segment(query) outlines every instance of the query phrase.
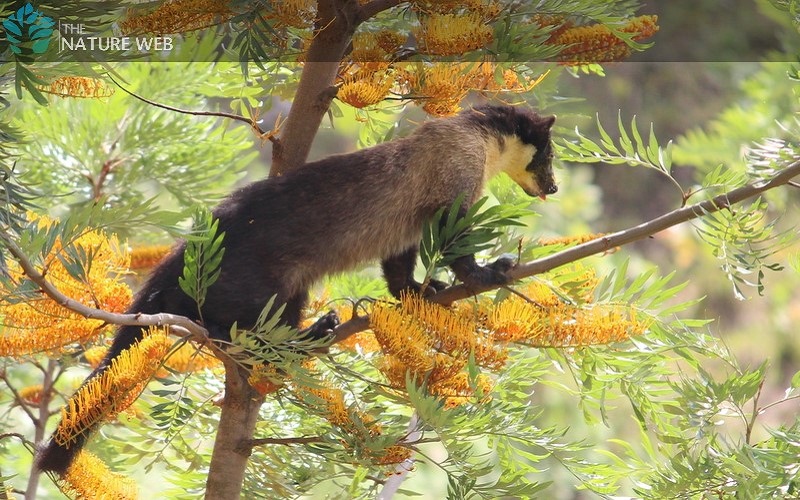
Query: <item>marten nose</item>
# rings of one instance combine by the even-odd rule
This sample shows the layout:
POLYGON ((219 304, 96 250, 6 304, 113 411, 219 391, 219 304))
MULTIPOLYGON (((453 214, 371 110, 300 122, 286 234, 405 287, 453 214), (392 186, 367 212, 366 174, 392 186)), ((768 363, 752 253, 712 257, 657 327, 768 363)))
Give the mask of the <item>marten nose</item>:
POLYGON ((547 190, 547 194, 555 194, 558 190, 558 189, 557 185, 553 184, 549 186, 549 187, 547 190))

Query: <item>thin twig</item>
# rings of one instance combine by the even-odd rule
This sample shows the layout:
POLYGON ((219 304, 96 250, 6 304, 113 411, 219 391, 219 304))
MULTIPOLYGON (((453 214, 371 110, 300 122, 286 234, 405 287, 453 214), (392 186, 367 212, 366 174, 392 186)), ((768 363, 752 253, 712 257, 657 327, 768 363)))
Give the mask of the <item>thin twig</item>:
POLYGON ((139 100, 153 106, 170 111, 195 116, 208 116, 226 118, 246 123, 254 129, 260 137, 265 137, 274 143, 277 140, 274 135, 265 131, 256 123, 254 119, 233 113, 209 111, 188 110, 175 107, 164 104, 148 99, 133 92, 127 89, 118 82, 110 75, 107 77, 112 80, 118 87, 126 93, 139 100))
POLYGON ((263 438, 253 439, 248 442, 249 447, 252 448, 257 446, 274 444, 281 445, 295 445, 315 443, 320 443, 325 442, 323 438, 316 436, 312 437, 304 437, 282 438, 263 438))
MULTIPOLYGON (((413 470, 415 461, 413 457, 409 457, 396 465, 394 473, 385 482, 382 489, 375 499, 379 500, 391 500, 398 491, 411 470, 413 470)), ((408 433, 406 437, 403 441, 407 443, 415 442, 421 439, 422 433, 420 426, 421 421, 418 414, 414 412, 407 427, 408 433)))

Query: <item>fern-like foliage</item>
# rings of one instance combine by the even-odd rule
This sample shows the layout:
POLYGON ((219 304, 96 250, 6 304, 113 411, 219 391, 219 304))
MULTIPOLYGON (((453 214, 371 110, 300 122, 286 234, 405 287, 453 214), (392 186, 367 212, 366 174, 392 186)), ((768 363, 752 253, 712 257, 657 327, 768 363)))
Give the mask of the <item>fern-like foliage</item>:
POLYGON ((768 206, 764 198, 759 198, 748 206, 731 208, 712 213, 707 213, 693 224, 700 238, 711 245, 713 255, 721 261, 721 268, 731 282, 736 298, 742 300, 746 298, 741 286, 755 287, 759 295, 763 294, 764 288, 763 279, 765 270, 780 271, 784 267, 778 262, 769 262, 770 257, 791 245, 796 237, 794 229, 777 230, 777 220, 767 221, 767 212, 768 206))
POLYGON ((221 263, 225 250, 223 246, 224 232, 218 232, 218 220, 206 209, 198 209, 194 217, 194 223, 191 235, 186 244, 184 255, 184 266, 182 275, 178 280, 178 284, 183 291, 196 302, 199 311, 201 311, 208 290, 217 280, 222 272, 221 263))
POLYGON ((654 169, 666 177, 673 183, 683 196, 683 188, 672 175, 672 141, 668 142, 663 148, 656 137, 651 123, 647 140, 645 140, 637 125, 635 116, 631 119, 629 132, 624 123, 620 111, 617 122, 617 140, 612 137, 601 124, 597 116, 597 129, 600 136, 600 141, 591 139, 575 128, 576 140, 572 141, 564 140, 559 143, 558 154, 559 158, 564 161, 587 163, 623 164, 654 169))
POLYGON ((283 323, 281 318, 285 305, 276 303, 276 297, 272 296, 265 305, 254 327, 249 330, 240 330, 235 323, 231 329, 231 339, 232 345, 228 347, 227 353, 238 357, 244 364, 252 364, 261 363, 291 370, 290 365, 307 358, 311 352, 329 345, 329 339, 323 339, 310 338, 302 332, 283 323))

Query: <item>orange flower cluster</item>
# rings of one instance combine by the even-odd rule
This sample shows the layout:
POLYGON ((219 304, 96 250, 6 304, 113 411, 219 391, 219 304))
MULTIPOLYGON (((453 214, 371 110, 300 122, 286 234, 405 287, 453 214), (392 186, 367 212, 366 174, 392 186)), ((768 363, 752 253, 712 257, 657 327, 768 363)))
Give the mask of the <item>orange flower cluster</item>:
POLYGON ((226 3, 213 0, 169 0, 158 5, 156 9, 146 14, 136 15, 131 10, 126 18, 120 21, 119 25, 123 34, 130 34, 151 33, 159 35, 185 33, 217 25, 225 22, 233 16, 234 12, 227 8, 226 3))
POLYGON ((564 292, 555 290, 544 283, 533 281, 518 289, 522 297, 514 295, 498 303, 485 299, 448 308, 436 305, 416 296, 404 296, 399 303, 384 302, 376 304, 370 316, 370 325, 383 352, 378 367, 393 387, 404 391, 409 376, 419 384, 423 383, 430 394, 442 397, 446 407, 459 406, 479 396, 484 397, 492 391, 492 381, 482 373, 474 380, 470 380, 465 370, 470 354, 478 366, 494 371, 502 368, 508 358, 508 344, 517 343, 539 347, 565 347, 601 344, 622 341, 647 330, 649 324, 634 308, 613 304, 591 304, 591 296, 597 281, 593 273, 572 269, 570 273, 569 295, 584 303, 579 306, 568 301, 564 292))
POLYGON ((412 6, 417 13, 424 14, 443 14, 465 12, 478 12, 483 13, 485 17, 489 18, 496 17, 500 12, 502 7, 498 2, 482 0, 468 0, 464 1, 456 0, 412 0, 412 6))
POLYGON ((37 88, 43 92, 64 97, 97 98, 101 98, 108 97, 114 94, 115 88, 107 85, 103 80, 89 77, 68 76, 64 76, 55 79, 47 85, 42 85, 37 88))
MULTIPOLYGON (((382 434, 381 426, 375 419, 354 405, 348 405, 345 399, 345 391, 324 380, 320 374, 317 381, 319 385, 315 387, 293 384, 292 391, 297 397, 311 406, 322 410, 322 416, 329 422, 357 441, 363 443, 382 434)), ((378 465, 391 465, 399 463, 410 457, 413 452, 410 448, 398 444, 388 446, 382 449, 374 449, 374 447, 356 445, 352 451, 361 459, 367 460, 378 465)), ((312 371, 316 365, 317 360, 309 360, 303 364, 312 371)))
POLYGON ((101 422, 115 418, 119 413, 129 407, 137 398, 148 382, 156 373, 173 344, 165 330, 151 327, 146 336, 113 360, 110 367, 101 374, 85 383, 69 400, 61 412, 61 420, 54 434, 55 441, 63 446, 68 446, 81 435, 87 433, 101 422))
MULTIPOLYGON (((606 25, 596 24, 558 29, 554 32, 546 43, 552 45, 565 46, 558 56, 558 60, 565 64, 577 64, 618 61, 631 56, 631 48, 623 39, 618 36, 606 25)), ((658 31, 657 16, 653 15, 635 17, 617 31, 630 36, 633 41, 640 41, 652 36, 658 31)))
POLYGON ((476 91, 495 94, 506 92, 527 92, 531 90, 543 80, 547 73, 533 80, 527 76, 521 77, 513 66, 504 67, 491 62, 469 63, 395 64, 397 88, 397 92, 402 95, 410 95, 415 103, 433 116, 449 116, 460 111, 460 103, 470 91, 476 91))
POLYGON ((421 51, 431 55, 447 56, 458 55, 485 47, 491 43, 494 39, 492 27, 486 24, 486 18, 479 12, 470 12, 465 14, 433 14, 420 19, 420 26, 412 32, 418 41, 421 51))
POLYGON ((491 331, 492 339, 506 343, 520 343, 537 347, 570 347, 603 344, 622 341, 645 332, 651 324, 632 307, 615 304, 592 304, 591 297, 598 281, 593 272, 589 271, 575 279, 575 288, 570 291, 570 295, 585 304, 579 305, 565 302, 553 289, 541 283, 532 282, 521 288, 520 292, 526 297, 512 296, 496 305, 483 300, 479 305, 479 314, 484 320, 482 326, 491 331))
POLYGON ((340 84, 337 96, 338 99, 356 108, 363 108, 372 106, 382 101, 389 95, 390 91, 394 84, 393 80, 386 71, 360 71, 344 78, 340 84))
POLYGON ((316 15, 316 0, 280 0, 282 1, 271 2, 272 11, 266 14, 269 17, 274 19, 280 24, 287 26, 298 28, 309 28, 313 25, 316 15))
POLYGON ((376 304, 370 316, 370 325, 382 349, 383 357, 378 367, 394 388, 405 390, 407 374, 419 384, 426 383, 429 393, 443 397, 446 406, 453 407, 464 403, 477 394, 489 394, 492 386, 491 380, 482 374, 471 384, 464 370, 471 353, 479 366, 497 369, 505 363, 507 354, 504 349, 491 343, 490 337, 480 330, 478 322, 472 317, 429 302, 415 295, 407 295, 402 297, 399 305, 384 302, 376 304))
MULTIPOLYGON (((115 238, 106 236, 96 231, 87 231, 78 237, 71 245, 79 251, 92 256, 91 266, 85 266, 84 279, 78 279, 70 274, 62 259, 65 252, 61 240, 57 239, 40 270, 59 290, 73 300, 112 312, 124 312, 132 298, 131 290, 120 277, 127 269, 129 261, 128 255, 122 251, 115 238)), ((59 350, 68 345, 91 341, 101 333, 105 325, 102 320, 85 318, 63 307, 43 295, 17 302, 0 301, 0 314, 6 327, 4 334, 0 336, 0 356, 12 356, 17 357, 39 352, 59 350)), ((24 273, 16 262, 9 262, 6 267, 13 282, 24 281, 24 273)), ((52 222, 43 217, 38 223, 45 226, 52 222)), ((9 290, 0 290, 0 293, 14 293, 9 290)))
MULTIPOLYGON (((206 369, 218 367, 222 364, 214 355, 204 348, 198 348, 193 344, 188 342, 181 344, 178 348, 171 351, 163 361, 163 366, 175 372, 182 373, 189 373, 198 372, 206 369)), ((84 351, 84 356, 89 364, 93 368, 97 368, 104 358, 108 350, 107 346, 94 346, 84 351)), ((158 370, 157 376, 167 376, 167 371, 158 370)))
POLYGON ((25 403, 31 405, 38 405, 42 399, 43 393, 43 386, 40 384, 36 385, 25 387, 19 390, 19 398, 25 403))
POLYGON ((132 270, 142 270, 154 267, 168 254, 169 254, 173 247, 169 245, 153 245, 134 248, 130 251, 130 264, 129 268, 132 270))
POLYGON ((259 394, 264 395, 270 394, 275 392, 283 386, 283 378, 272 365, 267 365, 260 363, 252 367, 251 373, 248 378, 248 382, 259 394))
POLYGON ((66 493, 75 498, 86 499, 97 499, 122 500, 135 499, 139 497, 136 481, 117 473, 110 471, 104 463, 95 455, 86 451, 81 451, 65 474, 59 481, 59 485, 66 493))

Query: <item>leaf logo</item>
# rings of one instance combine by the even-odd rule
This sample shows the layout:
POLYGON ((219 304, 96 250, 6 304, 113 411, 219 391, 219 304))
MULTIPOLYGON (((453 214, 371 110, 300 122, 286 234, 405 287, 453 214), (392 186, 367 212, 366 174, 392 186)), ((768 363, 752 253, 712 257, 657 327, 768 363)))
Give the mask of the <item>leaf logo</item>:
POLYGON ((12 52, 17 55, 30 54, 42 54, 47 50, 55 23, 51 18, 44 15, 33 7, 30 3, 27 3, 2 22, 3 27, 12 52))

